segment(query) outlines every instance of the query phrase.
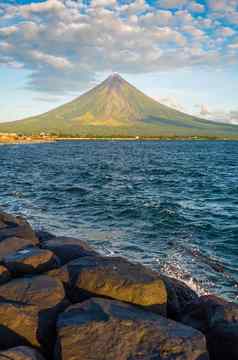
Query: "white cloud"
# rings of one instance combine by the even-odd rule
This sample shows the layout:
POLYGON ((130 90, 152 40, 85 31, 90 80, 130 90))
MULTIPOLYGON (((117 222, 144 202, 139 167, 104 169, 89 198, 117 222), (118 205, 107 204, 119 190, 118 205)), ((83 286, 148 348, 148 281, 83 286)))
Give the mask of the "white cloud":
POLYGON ((169 97, 157 98, 156 100, 163 104, 176 110, 184 112, 185 110, 184 106, 180 104, 180 103, 176 97, 174 96, 167 96, 169 97))
POLYGON ((238 49, 238 42, 234 42, 236 43, 229 44, 229 48, 234 49, 238 49))
POLYGON ((189 0, 158 0, 158 5, 162 8, 168 9, 181 8, 189 2, 189 0))
POLYGON ((217 29, 217 35, 219 36, 226 37, 230 37, 236 34, 236 31, 233 29, 229 27, 221 27, 217 29))
MULTIPOLYGON (((89 85, 98 74, 113 71, 128 73, 143 73, 188 67, 205 66, 218 66, 223 63, 229 63, 237 61, 235 51, 236 47, 235 30, 230 26, 220 25, 215 15, 208 18, 206 14, 202 16, 197 14, 201 9, 199 2, 184 0, 158 0, 155 7, 151 6, 144 0, 130 0, 121 4, 115 0, 94 0, 87 6, 83 0, 48 0, 44 2, 22 5, 4 5, 0 26, 0 57, 4 59, 5 64, 18 63, 31 72, 28 85, 37 90, 57 92, 75 90, 79 91, 89 85), (222 41, 226 38, 229 42, 222 41)), ((210 3, 210 9, 215 5, 210 3)))
POLYGON ((63 57, 52 56, 52 55, 44 53, 40 51, 34 50, 33 50, 29 52, 29 53, 32 58, 33 59, 42 63, 42 62, 55 68, 59 70, 63 70, 63 69, 72 67, 72 66, 71 62, 67 59, 63 57))
POLYGON ((36 3, 32 3, 18 7, 19 12, 24 16, 28 16, 31 13, 43 13, 51 11, 57 11, 62 10, 64 9, 64 5, 62 1, 58 0, 47 0, 47 1, 36 3))
POLYGON ((238 124, 238 110, 234 110, 226 111, 222 109, 209 109, 209 106, 204 104, 198 106, 199 108, 199 116, 208 120, 217 122, 234 124, 238 124))
POLYGON ((189 10, 196 13, 201 13, 205 11, 205 9, 204 5, 201 4, 194 1, 191 1, 189 4, 189 10))
POLYGON ((15 26, 7 26, 9 27, 4 27, 0 28, 0 37, 2 36, 7 37, 12 35, 13 34, 17 32, 17 27, 15 26))

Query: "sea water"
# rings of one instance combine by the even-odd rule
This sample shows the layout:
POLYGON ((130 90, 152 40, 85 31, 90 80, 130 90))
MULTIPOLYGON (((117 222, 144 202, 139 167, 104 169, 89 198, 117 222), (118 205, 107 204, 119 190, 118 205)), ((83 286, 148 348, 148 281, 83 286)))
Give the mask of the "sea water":
POLYGON ((34 226, 59 234, 77 237, 87 241, 106 255, 122 255, 134 261, 138 261, 184 281, 201 294, 215 293, 234 301, 238 300, 238 142, 214 141, 64 141, 52 143, 38 144, 4 145, 0 147, 0 209, 13 213, 25 215, 34 226))

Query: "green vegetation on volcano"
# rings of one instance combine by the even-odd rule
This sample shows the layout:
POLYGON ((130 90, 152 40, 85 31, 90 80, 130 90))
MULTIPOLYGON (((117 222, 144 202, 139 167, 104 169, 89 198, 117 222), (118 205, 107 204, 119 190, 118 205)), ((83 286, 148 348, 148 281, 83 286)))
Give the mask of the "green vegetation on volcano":
POLYGON ((147 96, 126 81, 118 75, 114 74, 94 88, 72 101, 55 109, 41 115, 17 121, 0 124, 0 132, 11 132, 29 135, 43 132, 48 133, 54 133, 58 135, 86 136, 91 137, 121 137, 140 136, 144 137, 179 136, 202 136, 229 137, 238 136, 238 126, 213 122, 201 119, 178 111, 164 105, 147 96))

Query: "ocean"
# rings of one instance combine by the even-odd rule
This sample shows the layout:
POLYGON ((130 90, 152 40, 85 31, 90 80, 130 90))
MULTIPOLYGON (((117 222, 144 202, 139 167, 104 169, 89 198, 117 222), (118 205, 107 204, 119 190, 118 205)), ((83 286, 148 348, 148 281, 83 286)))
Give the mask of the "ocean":
POLYGON ((238 303, 238 142, 223 141, 67 141, 54 143, 9 145, 0 145, 0 210, 25 215, 34 226, 62 235, 77 237, 87 241, 105 255, 121 255, 144 264, 175 277, 187 283, 200 294, 215 293, 238 303))

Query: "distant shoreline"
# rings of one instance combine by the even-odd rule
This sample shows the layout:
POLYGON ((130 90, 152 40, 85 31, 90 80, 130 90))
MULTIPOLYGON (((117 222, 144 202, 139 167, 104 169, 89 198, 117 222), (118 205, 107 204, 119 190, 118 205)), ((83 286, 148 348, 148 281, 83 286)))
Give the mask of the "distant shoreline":
POLYGON ((90 137, 84 136, 80 137, 68 136, 39 136, 35 135, 31 136, 21 136, 15 135, 11 136, 7 135, 0 135, 0 145, 15 144, 32 144, 49 143, 63 141, 238 141, 238 137, 219 137, 213 136, 215 137, 207 136, 189 136, 185 137, 183 136, 164 136, 158 137, 160 136, 154 137, 96 137, 88 136, 90 137))
POLYGON ((99 141, 97 140, 106 141, 238 141, 238 137, 231 138, 213 137, 201 137, 197 136, 191 137, 169 137, 163 136, 165 137, 138 137, 140 138, 132 137, 61 137, 55 138, 55 141, 99 141))

